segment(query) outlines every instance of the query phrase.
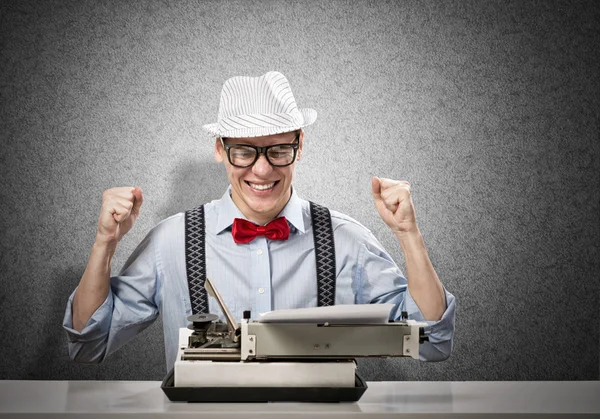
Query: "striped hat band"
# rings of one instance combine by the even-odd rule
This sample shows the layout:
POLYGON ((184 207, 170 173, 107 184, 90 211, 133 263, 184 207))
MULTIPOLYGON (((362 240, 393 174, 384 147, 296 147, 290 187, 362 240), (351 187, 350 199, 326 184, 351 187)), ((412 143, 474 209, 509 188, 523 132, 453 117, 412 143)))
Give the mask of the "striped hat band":
POLYGON ((283 74, 276 72, 269 72, 259 77, 234 77, 225 81, 222 89, 217 123, 203 125, 204 129, 214 136, 235 138, 265 136, 293 131, 312 124, 316 120, 317 114, 314 109, 298 109, 288 81, 283 74))

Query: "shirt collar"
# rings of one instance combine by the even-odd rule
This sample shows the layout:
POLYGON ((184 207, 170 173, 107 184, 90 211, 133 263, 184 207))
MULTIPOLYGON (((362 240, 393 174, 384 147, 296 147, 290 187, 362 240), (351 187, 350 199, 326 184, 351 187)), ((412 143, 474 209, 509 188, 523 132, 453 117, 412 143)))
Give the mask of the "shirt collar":
POLYGON ((216 235, 232 226, 234 218, 245 218, 232 200, 231 197, 231 186, 229 186, 222 197, 215 206, 217 218, 214 231, 216 235))
MULTIPOLYGON (((219 234, 232 226, 234 218, 238 218, 247 219, 237 207, 231 198, 231 186, 229 186, 224 194, 215 207, 217 218, 214 229, 214 234, 219 234)), ((305 227, 302 209, 302 201, 297 195, 292 187, 292 193, 289 201, 278 216, 285 216, 289 224, 300 232, 305 233, 305 227)))
POLYGON ((288 222, 291 226, 296 228, 299 232, 304 233, 305 231, 305 227, 302 206, 302 200, 297 196, 296 192, 292 186, 292 193, 290 199, 284 208, 278 216, 285 216, 288 222))

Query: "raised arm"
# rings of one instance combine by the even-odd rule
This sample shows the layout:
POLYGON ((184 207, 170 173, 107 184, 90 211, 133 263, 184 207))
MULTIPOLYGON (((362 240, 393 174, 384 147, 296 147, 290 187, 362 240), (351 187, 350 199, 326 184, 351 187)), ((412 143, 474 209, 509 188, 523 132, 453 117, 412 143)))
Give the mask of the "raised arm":
POLYGON ((138 187, 118 187, 104 191, 103 196, 96 237, 87 266, 81 279, 73 300, 72 312, 73 318, 73 330, 82 331, 93 314, 108 296, 110 285, 111 262, 118 243, 122 238, 133 226, 140 213, 140 209, 143 202, 142 190, 138 187))
POLYGON ((435 321, 440 320, 446 309, 446 305, 444 289, 430 260, 422 237, 417 225, 414 206, 410 194, 410 186, 408 182, 374 177, 372 181, 372 192, 376 207, 382 219, 392 230, 399 241, 405 257, 408 288, 414 300, 426 320, 435 321))

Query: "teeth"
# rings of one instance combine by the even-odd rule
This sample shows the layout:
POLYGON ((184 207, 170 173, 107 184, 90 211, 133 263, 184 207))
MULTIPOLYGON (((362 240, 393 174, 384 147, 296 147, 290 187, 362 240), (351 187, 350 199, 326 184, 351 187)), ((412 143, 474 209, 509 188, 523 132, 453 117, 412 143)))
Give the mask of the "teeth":
POLYGON ((268 184, 264 185, 260 185, 249 183, 248 183, 253 189, 260 190, 265 190, 269 189, 273 187, 275 183, 268 184))

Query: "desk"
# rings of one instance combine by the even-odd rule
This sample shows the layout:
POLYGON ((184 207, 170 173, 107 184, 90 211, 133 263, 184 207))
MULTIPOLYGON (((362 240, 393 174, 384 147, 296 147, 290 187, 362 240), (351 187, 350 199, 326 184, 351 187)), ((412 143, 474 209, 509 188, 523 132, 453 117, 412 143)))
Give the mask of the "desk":
POLYGON ((301 418, 341 418, 345 417, 410 418, 510 418, 539 418, 552 414, 553 418, 589 417, 600 417, 600 381, 546 382, 369 382, 367 390, 358 403, 313 404, 309 403, 201 404, 169 402, 160 387, 161 382, 143 381, 0 381, 0 418, 26 417, 41 418, 88 418, 125 417, 129 419, 172 418, 230 418, 241 419, 282 417, 286 419, 301 418))

